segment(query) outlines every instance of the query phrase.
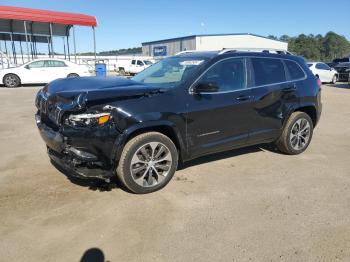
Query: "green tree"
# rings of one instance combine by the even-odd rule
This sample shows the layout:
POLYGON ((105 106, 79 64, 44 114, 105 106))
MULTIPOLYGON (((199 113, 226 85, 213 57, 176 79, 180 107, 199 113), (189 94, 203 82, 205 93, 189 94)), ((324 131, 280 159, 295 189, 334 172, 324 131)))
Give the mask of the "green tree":
POLYGON ((315 35, 311 34, 309 35, 301 34, 296 37, 291 37, 287 35, 282 35, 279 40, 288 42, 288 49, 293 53, 300 55, 309 60, 326 61, 331 61, 335 58, 343 57, 350 54, 350 44, 348 40, 343 36, 341 36, 333 32, 328 32, 324 37, 320 34, 315 35))
POLYGON ((268 35, 267 38, 275 40, 278 40, 278 37, 273 35, 268 35))
POLYGON ((331 60, 336 58, 345 56, 346 55, 350 52, 350 44, 344 36, 341 36, 333 32, 328 32, 325 36, 323 42, 323 48, 325 53, 325 57, 331 60))

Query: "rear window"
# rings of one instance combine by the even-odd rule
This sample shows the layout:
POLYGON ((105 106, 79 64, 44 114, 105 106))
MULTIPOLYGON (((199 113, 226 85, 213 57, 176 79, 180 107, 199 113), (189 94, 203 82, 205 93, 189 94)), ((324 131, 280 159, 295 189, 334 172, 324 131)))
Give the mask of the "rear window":
POLYGON ((280 59, 266 58, 252 58, 252 63, 254 71, 254 75, 255 83, 256 86, 286 82, 286 78, 283 64, 281 60, 280 59))
POLYGON ((350 58, 337 58, 339 59, 334 59, 333 62, 338 63, 346 62, 350 62, 350 58))
POLYGON ((303 71, 299 65, 296 62, 288 60, 284 60, 286 66, 288 70, 290 76, 292 80, 295 80, 303 78, 305 75, 303 71))

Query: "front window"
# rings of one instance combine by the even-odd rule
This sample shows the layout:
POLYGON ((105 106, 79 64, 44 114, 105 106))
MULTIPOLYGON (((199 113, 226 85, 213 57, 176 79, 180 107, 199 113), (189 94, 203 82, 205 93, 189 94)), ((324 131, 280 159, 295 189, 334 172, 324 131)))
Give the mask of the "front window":
POLYGON ((43 60, 39 60, 41 61, 36 61, 29 64, 28 65, 29 68, 40 68, 45 67, 45 61, 43 60))
POLYGON ((132 78, 132 80, 146 84, 150 84, 161 87, 173 87, 177 85, 186 80, 188 76, 194 72, 206 59, 195 57, 197 58, 185 57, 175 57, 177 56, 164 59, 157 63, 149 67, 132 78))
POLYGON ((153 63, 151 61, 147 60, 143 60, 144 64, 147 65, 152 65, 153 63))

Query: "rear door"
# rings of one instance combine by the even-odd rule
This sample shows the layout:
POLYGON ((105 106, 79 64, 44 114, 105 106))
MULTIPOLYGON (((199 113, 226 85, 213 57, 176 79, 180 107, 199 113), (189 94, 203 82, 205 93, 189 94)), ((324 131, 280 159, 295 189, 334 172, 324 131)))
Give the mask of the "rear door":
POLYGON ((287 80, 289 77, 285 70, 284 64, 282 60, 277 58, 263 57, 250 58, 250 65, 253 75, 252 97, 254 97, 253 108, 254 115, 249 136, 248 143, 253 144, 272 140, 277 138, 280 132, 283 122, 284 117, 287 113, 289 108, 296 103, 298 103, 297 94, 297 87, 295 82, 287 80))
POLYGON ((186 115, 187 129, 187 141, 190 155, 193 157, 212 152, 219 151, 242 145, 244 145, 247 141, 249 130, 249 124, 252 116, 251 97, 251 90, 247 88, 246 58, 229 58, 220 61, 215 64, 206 71, 193 86, 199 85, 201 83, 212 83, 218 87, 218 91, 211 93, 188 94, 188 98, 187 105, 188 111, 186 115))
POLYGON ((48 82, 52 81, 59 78, 65 78, 70 72, 69 73, 69 68, 66 64, 65 62, 58 60, 46 60, 45 62, 47 72, 48 82))

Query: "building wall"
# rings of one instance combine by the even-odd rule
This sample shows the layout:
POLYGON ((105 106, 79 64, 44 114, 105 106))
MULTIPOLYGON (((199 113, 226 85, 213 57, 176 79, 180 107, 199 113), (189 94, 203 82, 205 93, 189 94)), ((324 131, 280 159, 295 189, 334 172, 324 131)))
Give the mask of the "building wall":
POLYGON ((225 35, 221 36, 196 36, 196 50, 220 50, 224 48, 257 48, 276 49, 287 50, 288 46, 288 43, 283 42, 265 38, 263 37, 259 37, 252 35, 225 35))
POLYGON ((165 47, 166 49, 166 56, 170 56, 174 55, 179 52, 187 50, 195 50, 196 48, 196 41, 194 37, 192 38, 187 38, 174 40, 166 41, 161 41, 153 43, 147 44, 143 44, 142 47, 142 54, 146 56, 155 56, 154 52, 154 48, 160 48, 165 47))

